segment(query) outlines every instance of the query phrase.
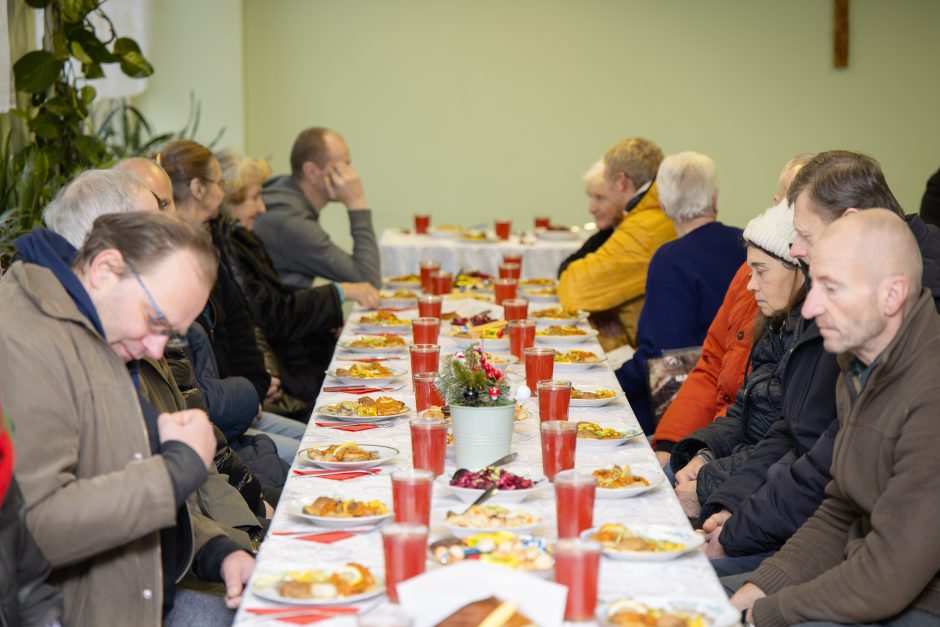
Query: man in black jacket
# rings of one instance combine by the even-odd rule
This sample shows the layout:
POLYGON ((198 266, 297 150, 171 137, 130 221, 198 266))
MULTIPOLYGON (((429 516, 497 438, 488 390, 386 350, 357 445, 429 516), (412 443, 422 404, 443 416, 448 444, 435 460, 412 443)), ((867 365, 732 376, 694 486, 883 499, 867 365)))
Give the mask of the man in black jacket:
MULTIPOLYGON (((824 486, 828 483, 834 437, 838 429, 835 405, 835 385, 839 370, 834 355, 826 353, 814 321, 800 319, 799 338, 793 348, 784 378, 784 418, 776 423, 750 455, 744 468, 731 478, 703 505, 704 528, 709 541, 706 551, 720 576, 745 572, 756 567, 765 556, 777 550, 805 521, 822 502, 824 486)), ((842 216, 864 209, 882 207, 903 216, 903 211, 887 185, 879 164, 869 156, 846 151, 829 151, 818 154, 795 177, 787 196, 793 206, 796 234, 790 253, 808 265, 812 264, 812 245, 827 225, 842 216)), ((940 229, 925 224, 917 215, 905 218, 919 245, 924 263, 923 284, 931 291, 940 310, 940 229)))

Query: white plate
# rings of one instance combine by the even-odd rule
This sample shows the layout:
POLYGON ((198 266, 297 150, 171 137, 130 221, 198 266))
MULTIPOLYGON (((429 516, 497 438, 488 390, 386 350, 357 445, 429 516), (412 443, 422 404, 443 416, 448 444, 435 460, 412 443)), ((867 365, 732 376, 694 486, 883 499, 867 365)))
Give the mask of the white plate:
POLYGON ((540 229, 536 233, 539 239, 550 241, 569 241, 577 239, 577 235, 569 229, 564 230, 540 229))
POLYGON ((408 335, 412 334, 412 325, 410 319, 406 324, 388 325, 384 325, 369 323, 363 323, 357 322, 355 323, 359 331, 370 334, 381 334, 408 335))
POLYGON ((533 291, 523 290, 523 297, 532 302, 554 303, 559 301, 557 294, 537 294, 533 292, 540 288, 533 288, 533 291))
POLYGON ((589 329, 582 335, 557 336, 551 335, 540 335, 537 331, 535 337, 535 341, 555 345, 573 345, 583 343, 593 339, 598 335, 597 329, 589 329))
MULTIPOLYGON (((343 596, 327 599, 310 599, 287 597, 282 597, 277 590, 277 584, 287 573, 279 575, 258 576, 252 586, 252 591, 259 597, 265 600, 296 605, 322 606, 353 603, 375 597, 385 592, 384 580, 376 578, 375 587, 369 591, 355 595, 343 596), (269 578, 273 581, 269 584, 269 578)), ((329 569, 335 571, 337 566, 329 569)))
MULTIPOLYGON (((627 525, 628 530, 635 535, 657 540, 667 540, 673 542, 683 543, 686 547, 682 550, 661 552, 616 550, 605 548, 603 550, 604 555, 613 559, 625 561, 667 561, 695 550, 704 544, 704 536, 691 530, 677 529, 659 525, 638 525, 627 525)), ((592 528, 582 532, 581 537, 588 540, 599 528, 592 528)))
POLYGON ((428 228, 428 235, 437 239, 455 239, 462 236, 465 230, 461 229, 446 229, 436 228, 432 226, 428 228))
POLYGON ((354 353, 376 355, 391 353, 399 353, 408 351, 408 347, 407 343, 399 346, 383 347, 352 347, 348 345, 355 339, 351 338, 345 338, 336 343, 342 350, 354 353))
POLYGON ((482 344, 485 351, 492 352, 509 351, 509 339, 507 333, 507 337, 495 339, 467 338, 451 336, 447 336, 460 347, 464 349, 468 348, 471 344, 482 344))
MULTIPOLYGON (((554 362, 554 372, 580 372, 589 370, 595 367, 606 363, 607 357, 605 356, 595 362, 554 362)), ((610 399, 604 399, 609 402, 610 399)))
POLYGON ((397 281, 389 279, 384 279, 383 284, 388 287, 395 289, 416 289, 420 290, 422 286, 420 279, 413 281, 397 281))
POLYGON ((326 374, 336 379, 344 385, 355 385, 378 386, 391 383, 406 372, 404 369, 390 368, 393 374, 385 377, 354 377, 337 375, 334 369, 327 370, 326 374))
MULTIPOLYGON (((634 497, 657 488, 663 481, 665 477, 662 472, 656 472, 650 469, 635 467, 632 470, 635 476, 641 476, 649 481, 649 486, 641 486, 620 488, 614 489, 597 487, 595 491, 597 499, 621 499, 634 497)), ((591 468, 591 472, 603 468, 610 468, 611 466, 591 468)))
POLYGON ((521 279, 518 285, 520 290, 527 290, 542 289, 557 286, 557 280, 549 277, 533 277, 530 279, 521 279), (548 284, 544 283, 537 284, 533 283, 527 283, 525 282, 536 278, 541 279, 548 279, 552 282, 548 284))
POLYGON ((600 439, 577 438, 576 445, 578 448, 593 449, 604 449, 615 448, 623 444, 628 440, 642 434, 642 430, 638 429, 633 431, 626 430, 624 436, 620 438, 599 440, 600 439))
MULTIPOLYGON (((531 488, 518 490, 497 490, 487 501, 488 503, 501 504, 516 504, 521 502, 531 495, 536 493, 546 482, 544 477, 533 477, 532 480, 537 483, 531 488)), ((464 488, 450 485, 450 477, 445 474, 438 480, 451 489, 458 499, 465 503, 473 503, 485 490, 479 489, 464 488)))
POLYGON ((328 528, 335 528, 339 529, 353 527, 376 525, 394 515, 390 512, 383 515, 339 518, 315 516, 308 514, 303 511, 303 506, 313 503, 317 497, 309 497, 311 498, 297 499, 289 502, 288 513, 293 516, 307 520, 321 527, 328 528))
POLYGON ((346 422, 353 424, 372 424, 384 422, 408 415, 413 410, 406 406, 402 412, 387 416, 353 416, 339 415, 322 412, 319 408, 316 411, 317 414, 339 421, 346 422))
POLYGON ((631 599, 621 599, 599 607, 596 614, 597 620, 603 627, 614 627, 609 620, 610 615, 621 609, 632 609, 641 611, 645 608, 654 609, 660 609, 674 613, 682 613, 702 616, 707 627, 732 627, 740 624, 740 612, 728 603, 723 603, 705 600, 691 599, 685 596, 681 597, 644 596, 631 599))
POLYGON ((449 530, 451 534, 458 538, 463 539, 481 533, 492 533, 500 531, 506 531, 520 535, 530 534, 536 528, 543 523, 542 519, 529 510, 519 509, 510 510, 511 513, 518 512, 526 514, 535 519, 535 521, 525 525, 510 527, 476 528, 456 526, 443 522, 443 526, 449 530))
POLYGON ((380 299, 378 307, 383 308, 401 309, 408 308, 417 308, 417 298, 383 298, 380 299))
POLYGON ((325 447, 312 447, 300 450, 297 456, 298 461, 306 465, 310 465, 331 470, 355 470, 375 467, 396 456, 400 452, 396 448, 380 445, 374 445, 360 444, 359 448, 371 452, 376 452, 380 455, 375 459, 356 462, 334 462, 314 460, 307 456, 306 451, 318 448, 327 448, 325 447))
MULTIPOLYGON (((623 393, 612 390, 616 393, 614 396, 609 398, 589 399, 576 399, 572 398, 570 401, 570 407, 600 407, 611 403, 623 396, 623 393)), ((575 387, 582 392, 595 391, 602 388, 593 387, 575 386, 575 387)), ((559 364, 555 363, 555 368, 557 368, 559 364)), ((604 387, 603 389, 613 389, 604 387)))
POLYGON ((574 326, 585 321, 585 317, 559 318, 544 318, 537 317, 531 318, 535 321, 537 327, 546 327, 555 325, 564 326, 574 326))

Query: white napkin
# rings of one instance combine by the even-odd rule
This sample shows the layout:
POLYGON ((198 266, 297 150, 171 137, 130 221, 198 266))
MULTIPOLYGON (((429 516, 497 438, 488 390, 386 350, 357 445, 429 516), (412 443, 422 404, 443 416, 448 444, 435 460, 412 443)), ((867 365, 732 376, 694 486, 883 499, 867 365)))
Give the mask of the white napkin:
POLYGON ((414 620, 414 627, 432 627, 465 605, 492 596, 505 601, 514 601, 518 606, 518 611, 527 617, 535 624, 546 627, 561 627, 567 596, 566 586, 540 579, 534 576, 503 567, 474 561, 466 561, 454 565, 433 569, 419 576, 399 584, 397 588, 400 604, 414 620))

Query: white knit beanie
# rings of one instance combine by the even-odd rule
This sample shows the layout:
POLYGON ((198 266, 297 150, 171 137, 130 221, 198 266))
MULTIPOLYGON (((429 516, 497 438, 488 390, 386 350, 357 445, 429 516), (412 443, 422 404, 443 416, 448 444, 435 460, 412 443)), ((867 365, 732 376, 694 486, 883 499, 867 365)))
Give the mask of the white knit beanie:
POLYGON ((790 255, 789 248, 794 238, 795 233, 793 225, 793 210, 785 199, 776 205, 767 209, 763 213, 749 221, 744 231, 743 236, 745 240, 757 246, 765 251, 790 263, 796 265, 798 261, 790 255))

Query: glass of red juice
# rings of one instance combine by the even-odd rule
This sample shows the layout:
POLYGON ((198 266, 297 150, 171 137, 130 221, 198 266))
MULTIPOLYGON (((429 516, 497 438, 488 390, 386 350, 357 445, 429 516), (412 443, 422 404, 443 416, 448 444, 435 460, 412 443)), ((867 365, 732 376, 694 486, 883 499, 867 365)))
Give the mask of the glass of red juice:
POLYGON ((444 473, 447 432, 447 424, 445 420, 418 418, 410 420, 410 429, 413 457, 413 468, 429 470, 437 477, 444 473))
POLYGON ((526 382, 533 396, 538 393, 537 385, 539 381, 549 380, 552 379, 555 353, 555 348, 533 347, 523 349, 523 355, 526 373, 526 382))
POLYGON ((416 234, 427 234, 428 228, 430 224, 430 216, 427 214, 414 214, 414 226, 416 234))
POLYGON ((510 321, 507 326, 509 331, 510 345, 510 352, 514 355, 521 361, 524 359, 524 350, 534 346, 536 323, 532 320, 523 319, 510 321))
POLYGON ((420 317, 427 318, 441 318, 442 307, 443 297, 435 295, 426 294, 418 297, 418 312, 420 317))
POLYGON ((573 538, 559 540, 555 546, 555 582, 567 586, 568 594, 564 617, 566 621, 580 622, 594 620, 597 601, 598 580, 601 551, 601 545, 593 541, 573 538))
POLYGON ((514 263, 505 263, 498 265, 498 270, 499 278, 505 278, 520 279, 521 271, 521 265, 514 263))
POLYGON ((543 474, 551 481, 559 471, 574 469, 577 432, 577 423, 565 421, 552 421, 541 422, 540 428, 543 474))
POLYGON ((428 534, 428 526, 419 524, 404 524, 394 523, 385 527, 382 531, 383 548, 385 568, 386 591, 389 598, 394 604, 398 602, 396 586, 399 583, 423 573, 425 571, 428 534))
POLYGON ((494 301, 497 305, 501 305, 505 299, 515 299, 517 295, 517 279, 498 278, 493 280, 494 297, 494 301))
POLYGON ((436 295, 445 295, 450 294, 453 288, 453 278, 452 273, 444 272, 433 272, 430 277, 432 284, 432 293, 436 295))
POLYGON ((592 527, 596 484, 596 480, 590 471, 582 469, 572 469, 558 472, 554 479, 556 494, 558 538, 575 538, 584 530, 592 527))
POLYGON ((539 402, 539 412, 540 422, 553 421, 564 421, 568 420, 571 389, 571 381, 544 380, 538 382, 537 387, 539 402))
POLYGON ((551 219, 548 217, 534 217, 534 225, 536 229, 541 228, 548 228, 551 223, 551 219))
POLYGON ((437 372, 439 368, 440 350, 440 346, 436 344, 415 344, 410 346, 411 368, 411 373, 426 373, 437 372))
POLYGON ((422 261, 419 265, 422 289, 426 294, 432 294, 433 290, 432 275, 440 271, 440 266, 438 262, 434 261, 422 261))
POLYGON ((438 344, 440 328, 440 318, 420 317, 412 319, 413 340, 415 344, 438 344))
POLYGON ((435 474, 428 470, 403 468, 393 472, 391 477, 394 517, 395 522, 420 524, 425 525, 429 524, 432 483, 435 474))
POLYGON ((420 412, 425 410, 432 406, 443 406, 444 402, 434 384, 437 372, 424 372, 413 374, 413 380, 415 389, 416 403, 416 411, 420 412))
POLYGON ((507 253, 502 255, 502 260, 504 264, 512 263, 519 264, 521 269, 523 254, 521 253, 515 253, 513 254, 507 253))
POLYGON ((528 312, 528 303, 527 299, 516 298, 504 300, 502 304, 504 311, 504 318, 507 322, 515 320, 526 319, 528 312))
POLYGON ((511 232, 511 221, 502 219, 494 221, 494 229, 497 237, 501 240, 508 240, 511 232))

